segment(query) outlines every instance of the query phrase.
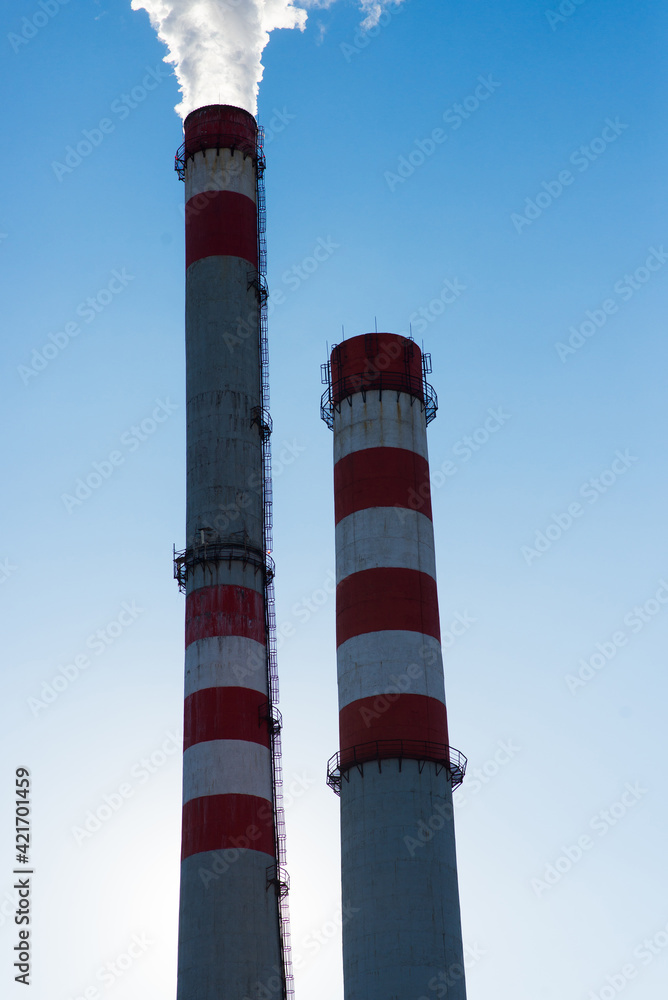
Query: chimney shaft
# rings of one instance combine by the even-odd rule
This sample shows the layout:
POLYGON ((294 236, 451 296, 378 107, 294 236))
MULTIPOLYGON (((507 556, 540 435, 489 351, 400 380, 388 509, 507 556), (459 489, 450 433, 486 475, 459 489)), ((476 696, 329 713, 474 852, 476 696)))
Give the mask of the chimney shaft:
POLYGON ((261 338, 262 284, 258 271, 258 168, 260 159, 255 118, 241 109, 215 105, 192 112, 185 121, 185 142, 177 156, 177 169, 185 181, 186 285, 187 481, 186 549, 176 556, 175 571, 186 597, 185 705, 182 855, 177 1000, 241 1000, 258 996, 279 978, 275 996, 285 996, 281 912, 273 752, 275 717, 268 667, 267 594, 272 574, 266 551, 265 497, 265 445, 269 430, 264 419, 261 338))
POLYGON ((448 1000, 466 1000, 451 791, 463 778, 465 759, 449 747, 440 638, 426 428, 436 409, 435 395, 425 381, 421 351, 411 340, 392 334, 374 332, 343 342, 332 350, 322 416, 334 432, 334 466, 337 590, 336 600, 340 751, 329 763, 328 782, 341 796, 342 900, 351 916, 343 925, 344 1000, 415 1000, 428 994, 432 983, 447 983, 448 1000))

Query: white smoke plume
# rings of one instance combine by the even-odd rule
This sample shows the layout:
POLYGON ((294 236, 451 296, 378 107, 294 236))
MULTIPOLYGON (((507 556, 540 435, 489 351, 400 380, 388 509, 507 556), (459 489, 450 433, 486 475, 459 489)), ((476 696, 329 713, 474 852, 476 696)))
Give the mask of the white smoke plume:
POLYGON ((294 6, 290 0, 131 0, 133 10, 145 9, 161 41, 165 43, 169 51, 164 60, 173 65, 184 98, 175 110, 184 118, 192 110, 208 104, 223 103, 239 106, 256 114, 258 86, 263 74, 262 53, 269 40, 269 32, 277 28, 304 28, 307 14, 304 10, 294 6))
MULTIPOLYGON (((222 103, 236 105, 256 114, 258 89, 263 73, 262 54, 269 40, 269 32, 279 28, 297 28, 304 31, 308 12, 293 0, 131 0, 132 10, 145 9, 159 38, 169 48, 165 62, 173 65, 182 94, 182 100, 175 110, 184 118, 192 110, 208 104, 222 103)), ((361 27, 367 29, 376 25, 385 5, 400 3, 404 0, 358 0, 365 17, 361 27)), ((301 0, 305 7, 329 7, 334 0, 301 0)))

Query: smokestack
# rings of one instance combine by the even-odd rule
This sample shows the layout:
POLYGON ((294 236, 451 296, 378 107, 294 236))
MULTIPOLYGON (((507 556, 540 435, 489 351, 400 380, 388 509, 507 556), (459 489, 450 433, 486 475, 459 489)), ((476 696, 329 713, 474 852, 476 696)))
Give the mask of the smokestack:
POLYGON ((445 986, 449 1000, 466 1000, 451 791, 463 780, 466 758, 449 747, 440 638, 426 428, 436 412, 437 400, 425 377, 430 370, 429 360, 410 339, 387 333, 360 335, 333 348, 324 372, 323 420, 334 430, 334 466, 337 590, 336 604, 340 750, 328 763, 328 783, 341 796, 342 900, 351 916, 343 925, 344 1000, 415 1000, 445 986))
POLYGON ((187 500, 186 549, 175 554, 175 575, 186 596, 186 623, 182 854, 177 999, 185 1000, 254 1000, 265 989, 278 998, 291 994, 282 812, 278 696, 275 656, 271 540, 271 504, 264 256, 263 155, 255 118, 241 108, 213 105, 194 110, 185 120, 185 142, 177 154, 175 167, 185 182, 186 288, 187 500))

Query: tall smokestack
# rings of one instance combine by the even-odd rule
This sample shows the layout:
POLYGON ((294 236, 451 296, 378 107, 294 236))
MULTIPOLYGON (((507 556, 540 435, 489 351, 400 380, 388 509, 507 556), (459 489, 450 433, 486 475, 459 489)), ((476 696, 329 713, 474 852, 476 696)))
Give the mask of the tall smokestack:
POLYGON ((185 120, 185 142, 177 154, 176 167, 185 184, 186 284, 187 479, 186 550, 175 554, 175 575, 186 594, 186 627, 182 856, 177 999, 183 1000, 253 1000, 267 990, 278 999, 291 993, 282 820, 279 727, 275 657, 271 547, 271 501, 264 261, 263 155, 255 118, 241 108, 213 105, 194 110, 185 120))
POLYGON ((440 637, 426 432, 427 423, 436 415, 436 398, 426 381, 428 359, 411 340, 390 333, 360 335, 333 348, 325 374, 322 416, 334 432, 334 464, 337 590, 336 604, 340 750, 328 763, 328 782, 341 796, 342 900, 352 915, 343 925, 344 1000, 415 1000, 436 994, 445 985, 449 1000, 466 1000, 451 790, 462 781, 466 760, 449 746, 440 637))

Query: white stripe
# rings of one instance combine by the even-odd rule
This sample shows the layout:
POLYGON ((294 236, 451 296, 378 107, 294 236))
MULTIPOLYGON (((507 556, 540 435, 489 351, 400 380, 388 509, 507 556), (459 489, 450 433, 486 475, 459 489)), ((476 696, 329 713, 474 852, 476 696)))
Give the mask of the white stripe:
POLYGON ((421 571, 436 579, 436 571, 432 521, 425 515, 416 511, 391 507, 376 507, 354 512, 341 520, 335 528, 337 584, 353 573, 374 568, 400 568, 421 571))
POLYGON ((402 692, 408 694, 426 695, 445 703, 444 676, 440 643, 432 637, 414 632, 388 630, 355 636, 343 643, 337 650, 339 705, 340 709, 357 700, 385 693, 402 692))
POLYGON ((188 160, 185 179, 186 192, 185 197, 187 203, 190 198, 205 191, 231 191, 246 195, 254 202, 256 201, 256 173, 252 158, 237 151, 233 154, 230 149, 207 149, 198 152, 188 160))
POLYGON ((340 410, 334 410, 334 463, 356 450, 379 447, 393 447, 414 451, 426 459, 428 458, 425 413, 419 400, 407 394, 389 390, 383 391, 381 400, 378 391, 368 390, 365 401, 361 392, 351 396, 351 406, 345 398, 341 403, 340 410))
POLYGON ((267 695, 267 675, 266 648, 260 643, 244 636, 214 636, 197 640, 187 647, 185 655, 185 698, 197 691, 213 687, 242 687, 252 689, 267 695))
POLYGON ((214 740, 194 744, 185 751, 183 761, 183 803, 195 798, 210 795, 241 794, 256 796, 272 801, 272 778, 270 749, 252 742, 237 740, 214 740))

